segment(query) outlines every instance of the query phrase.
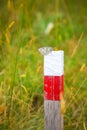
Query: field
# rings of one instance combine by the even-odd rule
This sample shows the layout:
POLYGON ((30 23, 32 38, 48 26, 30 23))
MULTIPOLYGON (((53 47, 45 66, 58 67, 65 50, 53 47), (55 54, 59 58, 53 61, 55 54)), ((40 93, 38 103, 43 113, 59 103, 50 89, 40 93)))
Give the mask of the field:
POLYGON ((59 1, 57 0, 42 0, 44 1, 36 0, 25 0, 27 1, 19 0, 4 0, 1 2, 0 0, 0 130, 44 130, 44 109, 43 105, 44 101, 43 86, 43 57, 38 50, 40 47, 49 46, 53 47, 54 50, 60 50, 60 49, 64 50, 65 55, 64 59, 65 59, 64 65, 65 64, 64 70, 65 80, 65 91, 64 97, 65 103, 64 112, 65 110, 64 117, 64 130, 87 130, 87 35, 87 29, 86 31, 87 25, 87 8, 86 10, 87 0, 82 1, 78 1, 72 0, 74 1, 64 0, 59 1))

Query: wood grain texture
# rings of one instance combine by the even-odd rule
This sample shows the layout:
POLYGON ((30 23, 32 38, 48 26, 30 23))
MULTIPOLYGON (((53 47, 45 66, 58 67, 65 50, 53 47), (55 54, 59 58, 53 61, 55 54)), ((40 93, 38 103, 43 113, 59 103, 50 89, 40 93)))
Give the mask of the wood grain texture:
POLYGON ((45 130, 63 130, 63 116, 61 116, 60 106, 60 104, 61 106, 60 101, 53 101, 45 100, 44 103, 44 109, 45 113, 44 111, 45 115, 44 117, 45 123, 45 130))

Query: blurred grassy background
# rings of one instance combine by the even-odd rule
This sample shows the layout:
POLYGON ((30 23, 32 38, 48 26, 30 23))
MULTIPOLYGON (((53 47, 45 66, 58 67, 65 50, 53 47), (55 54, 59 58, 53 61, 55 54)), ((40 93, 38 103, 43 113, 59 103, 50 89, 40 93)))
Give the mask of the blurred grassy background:
POLYGON ((87 32, 87 21, 86 23, 87 17, 87 8, 86 10, 87 0, 80 1, 82 0, 77 1, 63 0, 60 1, 56 0, 46 0, 42 1, 38 0, 25 0, 27 1, 20 0, 14 1, 16 0, 0 0, 0 130, 44 130, 44 119, 43 96, 43 57, 38 53, 38 48, 44 46, 51 46, 56 50, 63 49, 65 53, 65 90, 66 112, 64 115, 64 130, 87 130, 87 36, 86 38, 87 32), (48 28, 49 24, 53 24, 53 28, 46 33, 46 31, 48 28))

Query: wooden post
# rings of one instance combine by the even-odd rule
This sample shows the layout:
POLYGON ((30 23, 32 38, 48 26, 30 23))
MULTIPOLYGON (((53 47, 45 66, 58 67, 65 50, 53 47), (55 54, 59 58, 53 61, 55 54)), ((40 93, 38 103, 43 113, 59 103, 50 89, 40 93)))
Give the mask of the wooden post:
POLYGON ((63 117, 61 113, 61 98, 63 97, 64 89, 64 80, 63 82, 64 76, 64 71, 63 73, 64 69, 63 70, 64 66, 64 52, 60 50, 61 51, 52 51, 46 55, 44 55, 44 114, 45 130, 63 130, 63 117))

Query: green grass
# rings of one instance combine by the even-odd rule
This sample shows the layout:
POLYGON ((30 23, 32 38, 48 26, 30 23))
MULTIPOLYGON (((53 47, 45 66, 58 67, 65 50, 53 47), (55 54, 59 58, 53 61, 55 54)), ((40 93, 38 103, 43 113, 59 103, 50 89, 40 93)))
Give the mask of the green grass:
POLYGON ((43 90, 43 58, 38 51, 38 48, 44 46, 51 46, 56 50, 63 49, 65 53, 65 92, 66 112, 64 115, 64 130, 86 130, 87 128, 87 77, 87 49, 86 27, 87 25, 84 19, 86 16, 86 5, 80 1, 78 9, 82 8, 84 10, 80 10, 80 14, 81 18, 79 17, 79 13, 75 11, 77 3, 73 1, 72 3, 68 1, 63 1, 58 4, 57 1, 49 0, 40 1, 36 0, 32 1, 31 0, 25 1, 20 0, 16 1, 7 1, 3 0, 2 5, 0 5, 0 65, 0 130, 44 130, 44 123, 43 90), (45 30, 50 22, 54 23, 54 27, 48 35, 45 34, 45 30), (84 25, 82 24, 84 20, 84 25), (72 4, 72 6, 69 5, 72 4))

